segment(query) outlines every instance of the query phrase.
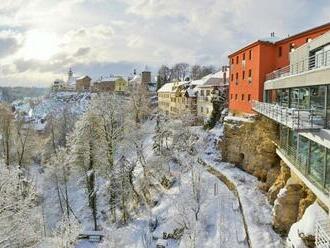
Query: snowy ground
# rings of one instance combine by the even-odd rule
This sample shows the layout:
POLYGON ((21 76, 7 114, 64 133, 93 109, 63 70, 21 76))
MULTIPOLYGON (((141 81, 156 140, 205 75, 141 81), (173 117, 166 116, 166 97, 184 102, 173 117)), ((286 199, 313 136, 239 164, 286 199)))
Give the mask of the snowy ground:
POLYGON ((200 130, 197 130, 203 138, 206 145, 205 148, 205 153, 201 158, 211 166, 219 171, 235 184, 240 198, 251 244, 252 248, 260 247, 275 248, 284 247, 284 242, 279 235, 275 233, 271 225, 272 211, 272 207, 267 201, 266 195, 261 192, 258 188, 258 181, 256 178, 249 174, 228 163, 220 162, 221 155, 215 145, 219 137, 222 136, 222 127, 218 127, 207 133, 200 130))
MULTIPOLYGON (((197 247, 216 248, 232 248, 249 247, 247 236, 249 236, 252 248, 261 247, 283 247, 281 238, 274 232, 271 226, 271 206, 267 203, 265 195, 258 190, 256 178, 238 169, 227 163, 220 162, 220 155, 216 147, 216 140, 222 133, 222 129, 218 127, 209 132, 203 131, 201 127, 194 127, 193 130, 199 134, 200 138, 198 144, 199 156, 210 165, 219 170, 236 184, 240 197, 243 210, 242 214, 237 197, 216 177, 208 172, 206 168, 201 171, 201 179, 204 192, 200 218, 200 229, 197 240, 197 247), (247 227, 247 231, 244 226, 243 213, 247 227)), ((143 237, 155 237, 151 242, 152 247, 156 246, 157 238, 162 238, 163 232, 172 233, 176 227, 180 227, 180 202, 184 201, 183 197, 191 192, 191 175, 189 171, 183 173, 174 162, 171 166, 172 172, 178 179, 171 189, 163 191, 156 206, 149 210, 145 210, 133 217, 129 225, 120 228, 112 226, 108 230, 112 244, 116 247, 124 248, 143 247, 143 237), (159 225, 153 232, 149 234, 149 218, 158 219, 159 225)), ((43 195, 45 200, 43 206, 48 230, 54 227, 60 215, 54 183, 44 178, 44 173, 40 174, 39 168, 35 166, 32 173, 38 185, 38 189, 43 195)), ((91 223, 91 216, 90 211, 86 204, 83 190, 79 185, 79 177, 69 183, 69 194, 73 210, 83 224, 85 230, 89 230, 91 223)), ((147 161, 154 156, 152 148, 152 139, 155 121, 148 121, 145 125, 145 140, 144 145, 147 161)), ((184 236, 181 241, 167 240, 168 248, 190 247, 188 238, 184 236)), ((101 247, 103 244, 91 243, 83 241, 78 244, 77 248, 88 248, 101 247)), ((107 211, 106 203, 101 200, 98 209, 99 213, 107 211)), ((106 223, 101 213, 99 217, 101 222, 106 223)), ((142 173, 138 169, 137 174, 142 173)))

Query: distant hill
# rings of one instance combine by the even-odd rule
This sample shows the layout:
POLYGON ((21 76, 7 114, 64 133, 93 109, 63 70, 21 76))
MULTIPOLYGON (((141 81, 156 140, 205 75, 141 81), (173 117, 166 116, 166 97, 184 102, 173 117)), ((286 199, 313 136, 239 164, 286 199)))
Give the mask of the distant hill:
POLYGON ((45 95, 49 92, 49 89, 48 88, 20 87, 0 87, 0 102, 3 101, 11 103, 12 102, 19 99, 22 99, 26 97, 37 97, 45 95))

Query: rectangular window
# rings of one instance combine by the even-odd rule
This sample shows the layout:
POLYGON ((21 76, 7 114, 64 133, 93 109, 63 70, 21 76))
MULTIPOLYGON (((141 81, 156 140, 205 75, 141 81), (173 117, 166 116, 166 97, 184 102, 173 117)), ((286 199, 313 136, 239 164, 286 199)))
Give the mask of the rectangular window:
POLYGON ((253 70, 249 69, 248 76, 251 77, 252 77, 252 71, 253 70))
POLYGON ((231 81, 235 80, 234 79, 234 75, 232 73, 231 75, 231 81))
POLYGON ((235 100, 239 99, 238 98, 238 95, 236 93, 235 95, 235 100))
POLYGON ((245 59, 245 53, 243 53, 242 58, 244 61, 245 59))
POLYGON ((252 58, 252 50, 249 50, 249 60, 253 59, 252 58))
POLYGON ((244 94, 242 94, 241 99, 243 102, 244 100, 244 94))
POLYGON ((242 78, 244 81, 245 77, 245 71, 243 71, 242 74, 242 78))
POLYGON ((251 99, 251 94, 248 94, 248 100, 250 103, 251 99))
POLYGON ((203 107, 201 107, 201 113, 203 113, 203 107))
POLYGON ((236 80, 238 80, 238 71, 236 74, 236 80))
POLYGON ((210 94, 210 90, 206 90, 206 96, 209 96, 210 94))
POLYGON ((204 96, 204 90, 201 90, 201 96, 204 96))
POLYGON ((233 99, 233 94, 231 94, 231 99, 233 99))
POLYGON ((282 55, 282 47, 281 45, 278 49, 278 57, 281 57, 282 55))
POLYGON ((239 56, 237 56, 236 59, 236 64, 240 63, 239 62, 239 56))
POLYGON ((232 64, 234 64, 234 58, 232 58, 232 64))

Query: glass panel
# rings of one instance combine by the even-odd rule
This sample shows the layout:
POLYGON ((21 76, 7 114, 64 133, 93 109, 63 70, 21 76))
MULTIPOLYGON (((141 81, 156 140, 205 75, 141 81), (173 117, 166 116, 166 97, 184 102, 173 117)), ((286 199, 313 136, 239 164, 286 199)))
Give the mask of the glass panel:
POLYGON ((290 99, 290 107, 293 108, 299 108, 299 89, 293 89, 291 90, 290 99))
POLYGON ((327 127, 330 128, 330 85, 326 86, 328 87, 327 90, 327 108, 326 106, 327 112, 327 127))
POLYGON ((284 126, 281 125, 280 130, 280 144, 282 147, 286 147, 287 146, 288 136, 288 128, 284 126))
POLYGON ((325 107, 326 101, 325 103, 326 90, 326 86, 314 86, 316 87, 311 87, 311 110, 312 108, 315 112, 315 116, 316 115, 314 119, 314 123, 320 125, 324 125, 325 115, 325 107))
POLYGON ((326 180, 325 184, 327 189, 329 190, 330 188, 330 149, 327 149, 327 159, 326 174, 326 180))
POLYGON ((298 157, 300 164, 302 167, 302 169, 306 169, 307 167, 308 158, 309 150, 309 145, 310 145, 309 141, 306 137, 299 135, 298 152, 298 157))
POLYGON ((289 89, 285 89, 281 90, 281 95, 280 97, 281 101, 281 105, 285 107, 288 107, 289 105, 289 89))
POLYGON ((310 93, 309 88, 300 88, 299 91, 299 109, 309 109, 310 107, 310 93))
POLYGON ((312 141, 311 140, 311 145, 310 164, 310 169, 309 171, 311 176, 319 183, 323 185, 324 170, 325 160, 325 148, 321 145, 312 141))

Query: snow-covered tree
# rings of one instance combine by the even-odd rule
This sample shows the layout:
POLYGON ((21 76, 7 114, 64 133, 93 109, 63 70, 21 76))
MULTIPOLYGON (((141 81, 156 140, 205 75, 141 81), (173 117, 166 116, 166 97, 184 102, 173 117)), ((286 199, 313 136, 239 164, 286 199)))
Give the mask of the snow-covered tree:
POLYGON ((82 230, 82 227, 76 219, 64 217, 58 224, 56 229, 53 232, 53 238, 51 239, 51 243, 57 248, 72 248, 76 247, 77 242, 79 234, 82 230))
POLYGON ((0 147, 2 147, 1 152, 3 159, 4 157, 5 163, 8 167, 9 166, 12 159, 11 157, 11 153, 13 149, 12 144, 13 126, 12 119, 12 115, 9 106, 8 106, 4 104, 0 104, 0 147))
POLYGON ((6 167, 2 164, 0 164, 0 239, 0 247, 34 247, 41 240, 41 230, 42 222, 37 208, 38 198, 33 184, 22 176, 22 172, 16 168, 10 168, 6 167))

